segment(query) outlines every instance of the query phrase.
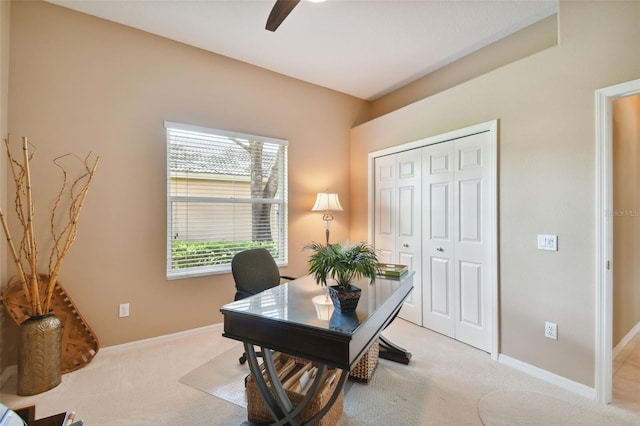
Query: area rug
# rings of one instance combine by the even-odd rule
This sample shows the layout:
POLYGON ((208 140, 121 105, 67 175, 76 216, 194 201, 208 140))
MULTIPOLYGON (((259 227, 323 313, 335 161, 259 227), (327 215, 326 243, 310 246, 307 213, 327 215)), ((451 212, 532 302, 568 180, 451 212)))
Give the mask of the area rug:
POLYGON ((548 426, 559 425, 597 425, 601 426, 610 425, 631 425, 632 423, 622 423, 619 416, 607 415, 607 411, 617 411, 612 407, 603 406, 598 410, 592 410, 564 400, 545 394, 533 391, 501 389, 486 394, 479 400, 478 412, 483 424, 488 426, 507 425, 543 425, 548 426))
MULTIPOLYGON (((477 399, 466 399, 461 397, 468 384, 458 384, 449 372, 434 371, 434 366, 429 366, 420 360, 413 360, 409 366, 381 359, 368 384, 350 381, 345 385, 344 412, 339 426, 395 424, 401 417, 404 424, 427 425, 464 424, 470 412, 477 418, 477 399), (422 374, 418 374, 418 370, 433 371, 435 377, 429 378, 422 374)), ((179 379, 181 383, 242 407, 247 407, 244 379, 249 372, 248 365, 239 365, 238 360, 243 351, 242 345, 238 344, 188 373, 179 379)))
MULTIPOLYGON (((248 363, 241 365, 238 360, 243 352, 243 344, 238 344, 202 365, 191 371, 179 379, 181 383, 242 407, 247 408, 247 403, 244 382, 245 378, 249 373, 248 363)), ((345 396, 354 383, 348 381, 344 388, 345 396)))
POLYGON ((243 345, 239 342, 230 349, 188 373, 179 379, 181 383, 240 406, 246 408, 247 404, 244 383, 244 379, 249 373, 249 368, 247 363, 241 365, 238 360, 243 352, 243 345))

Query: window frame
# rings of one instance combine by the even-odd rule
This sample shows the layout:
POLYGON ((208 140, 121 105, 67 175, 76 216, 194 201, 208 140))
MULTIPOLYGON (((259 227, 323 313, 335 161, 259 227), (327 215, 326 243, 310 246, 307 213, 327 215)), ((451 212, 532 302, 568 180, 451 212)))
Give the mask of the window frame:
MULTIPOLYGON (((234 138, 257 141, 270 144, 281 145, 285 147, 281 165, 283 170, 279 177, 278 192, 282 196, 270 199, 264 199, 240 197, 222 197, 218 196, 206 197, 190 197, 200 202, 206 199, 206 203, 219 204, 243 204, 268 203, 278 205, 280 214, 276 223, 277 229, 277 237, 273 239, 277 246, 277 252, 274 259, 279 267, 288 266, 288 141, 280 139, 204 127, 168 121, 164 122, 166 138, 166 176, 167 180, 166 229, 166 279, 171 280, 210 275, 222 274, 231 272, 231 262, 217 265, 195 266, 184 268, 172 268, 173 260, 173 239, 174 232, 172 203, 178 201, 189 201, 190 196, 178 195, 172 195, 171 189, 172 178, 170 149, 171 143, 170 134, 172 130, 193 132, 227 138, 234 138)), ((229 222, 235 223, 235 219, 229 222)))

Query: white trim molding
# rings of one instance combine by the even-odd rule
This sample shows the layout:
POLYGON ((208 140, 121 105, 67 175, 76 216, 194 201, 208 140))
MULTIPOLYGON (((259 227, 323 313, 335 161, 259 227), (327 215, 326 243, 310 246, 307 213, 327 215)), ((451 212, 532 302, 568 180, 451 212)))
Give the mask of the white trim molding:
POLYGON ((635 336, 640 332, 640 322, 638 322, 618 343, 613 349, 612 358, 615 359, 616 357, 635 336))
POLYGON ((503 354, 500 354, 498 358, 498 362, 512 368, 542 380, 591 400, 595 400, 595 389, 540 368, 534 366, 503 354))
POLYGON ((119 353, 150 346, 172 340, 178 337, 183 337, 208 333, 212 332, 219 328, 221 329, 223 325, 222 323, 218 323, 198 328, 190 329, 170 334, 158 336, 111 346, 100 349, 101 352, 114 353, 119 353))

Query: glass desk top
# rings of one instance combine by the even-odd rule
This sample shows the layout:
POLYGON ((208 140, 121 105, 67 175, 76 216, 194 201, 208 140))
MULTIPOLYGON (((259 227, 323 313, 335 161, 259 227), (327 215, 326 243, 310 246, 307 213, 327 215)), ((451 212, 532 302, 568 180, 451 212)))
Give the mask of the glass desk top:
POLYGON ((282 284, 250 297, 224 305, 221 309, 224 317, 224 336, 321 362, 325 362, 341 368, 346 368, 356 361, 384 328, 396 315, 413 286, 413 277, 414 273, 410 271, 400 277, 377 277, 375 283, 369 284, 368 280, 362 280, 354 283, 363 291, 355 312, 345 313, 335 310, 323 320, 319 316, 313 302, 314 297, 324 298, 325 288, 315 283, 313 277, 307 276, 282 284))

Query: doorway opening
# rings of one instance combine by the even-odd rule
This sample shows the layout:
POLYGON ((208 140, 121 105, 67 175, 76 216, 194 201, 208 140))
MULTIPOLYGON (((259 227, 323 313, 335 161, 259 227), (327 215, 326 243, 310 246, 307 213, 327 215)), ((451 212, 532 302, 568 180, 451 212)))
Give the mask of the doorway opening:
POLYGON ((613 317, 613 224, 614 213, 613 194, 613 127, 612 104, 614 100, 640 94, 640 79, 597 90, 595 94, 596 98, 596 210, 596 326, 596 366, 595 388, 597 400, 602 403, 610 403, 612 399, 612 393, 613 371, 612 367, 613 317))

